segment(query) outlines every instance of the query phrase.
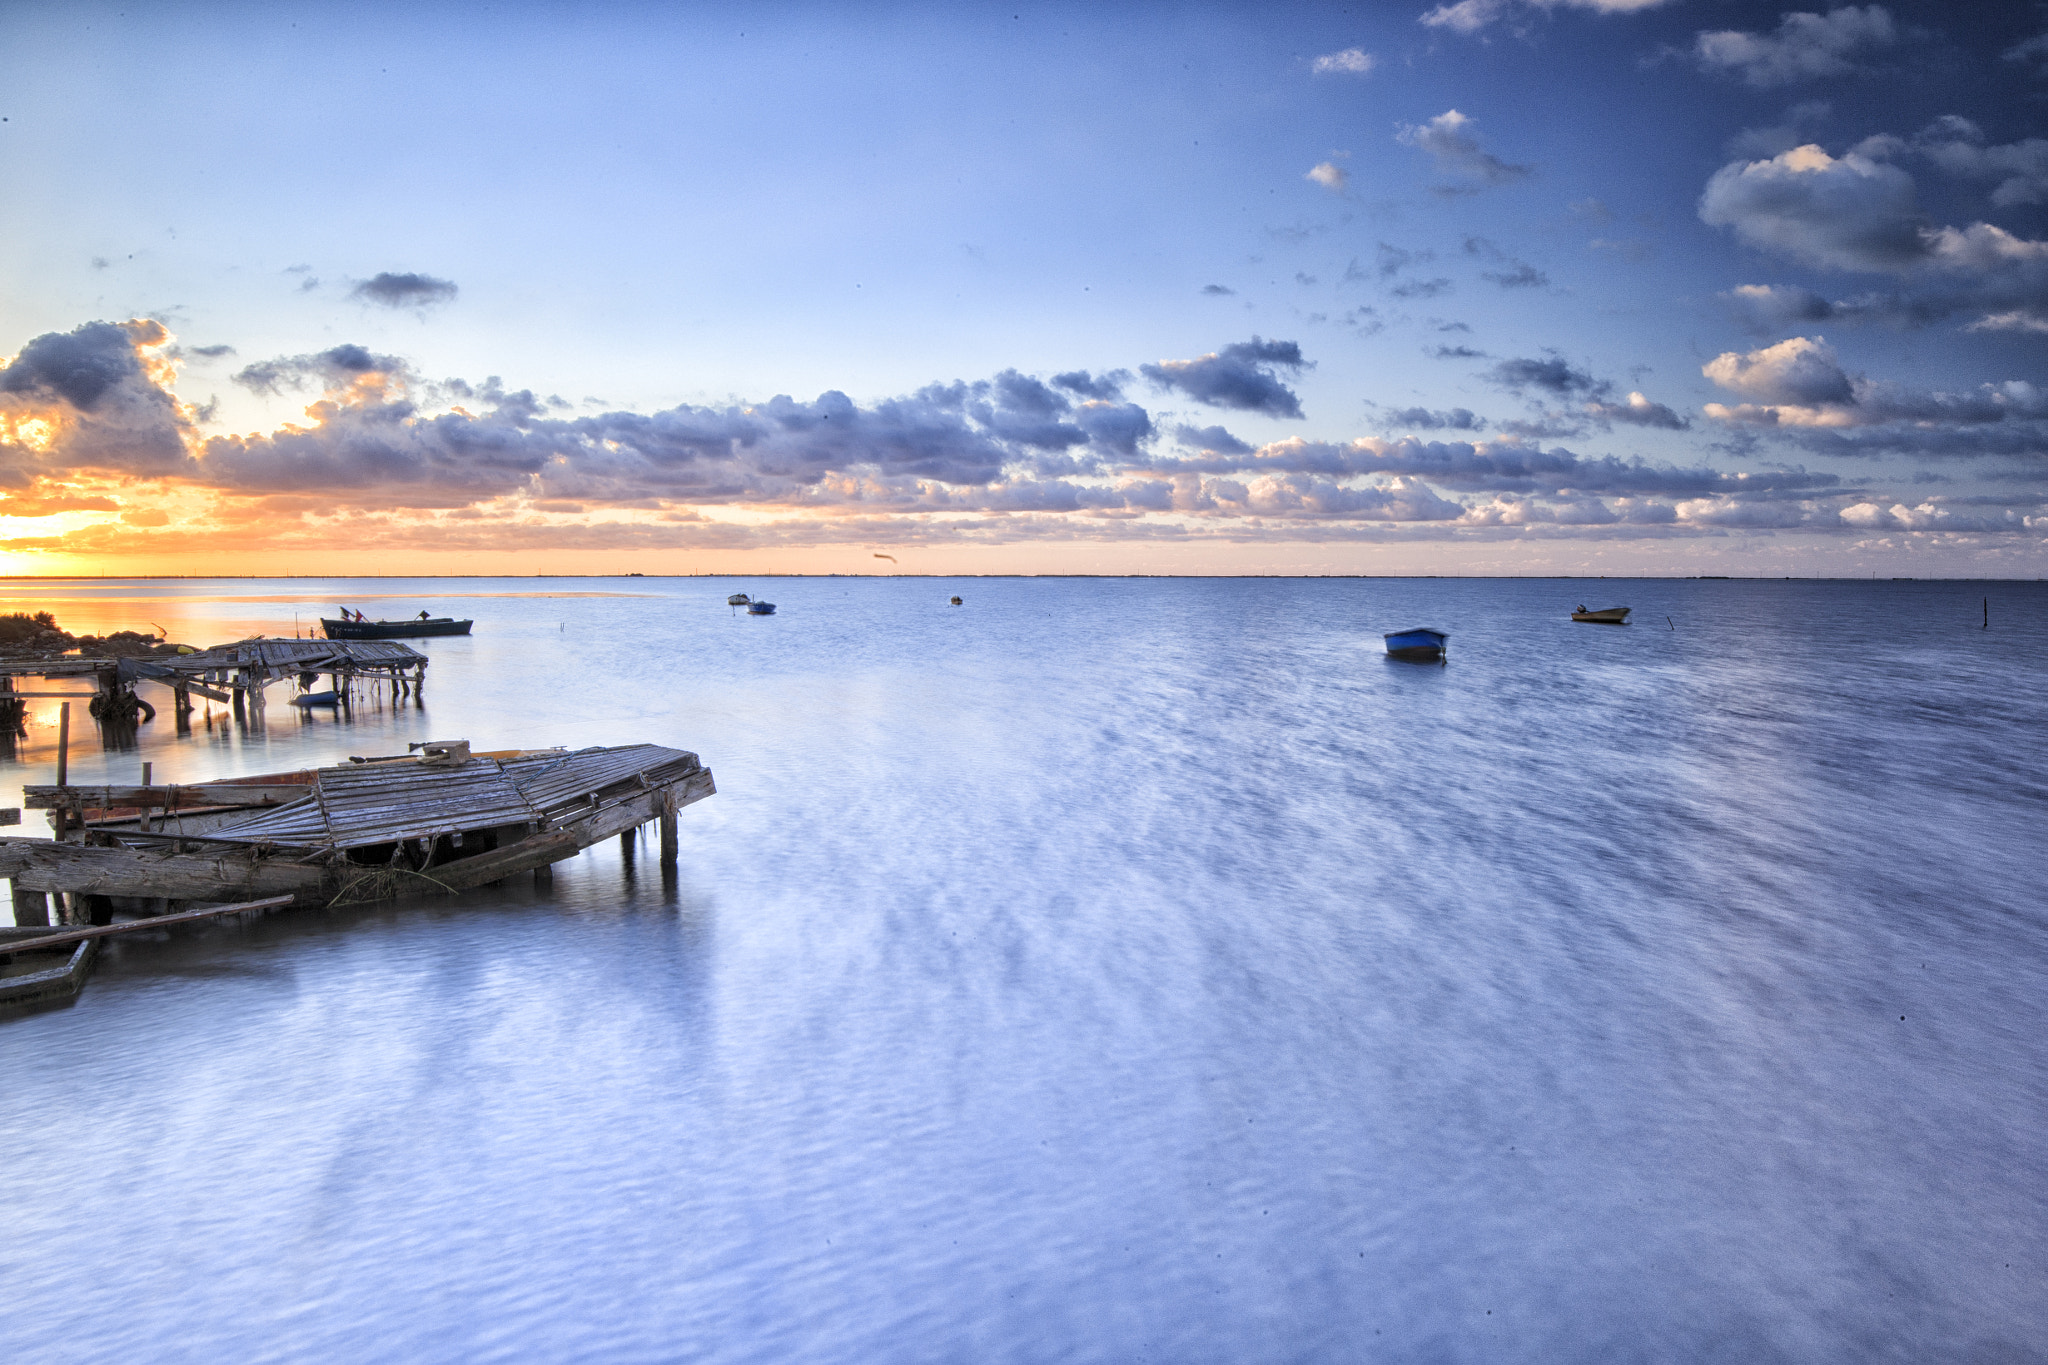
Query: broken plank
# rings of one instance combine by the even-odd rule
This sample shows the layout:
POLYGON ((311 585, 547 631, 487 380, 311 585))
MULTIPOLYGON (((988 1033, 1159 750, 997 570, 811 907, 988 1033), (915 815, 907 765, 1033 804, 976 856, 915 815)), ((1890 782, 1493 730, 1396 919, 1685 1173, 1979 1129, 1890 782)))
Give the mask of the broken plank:
POLYGON ((276 908, 292 904, 295 898, 289 894, 251 901, 191 910, 116 924, 67 930, 24 940, 0 941, 0 955, 44 949, 128 932, 249 911, 276 908))
POLYGON ((312 793, 312 784, 264 783, 210 783, 206 784, 66 786, 24 786, 24 805, 29 809, 74 808, 105 809, 118 808, 165 808, 173 806, 251 806, 284 804, 304 798, 312 793))

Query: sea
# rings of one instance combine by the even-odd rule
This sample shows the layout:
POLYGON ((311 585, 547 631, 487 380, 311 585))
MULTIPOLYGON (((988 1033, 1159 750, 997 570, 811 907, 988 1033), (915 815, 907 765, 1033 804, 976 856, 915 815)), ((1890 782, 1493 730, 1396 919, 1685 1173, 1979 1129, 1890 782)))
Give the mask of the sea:
MULTIPOLYGON (((72 781, 188 781, 401 753, 415 740, 467 739, 477 749, 656 742, 701 754, 719 791, 681 813, 678 865, 613 839, 556 868, 476 892, 137 933, 111 942, 75 1005, 0 1022, 0 1359, 24 1362, 2012 1362, 2048 1360, 2048 592, 2043 582, 1361 579, 524 578, 0 581, 0 611, 49 610, 71 631, 156 628, 193 645, 313 631, 334 610, 474 617, 473 636, 433 640, 422 705, 371 695, 340 716, 272 703, 259 733, 205 702, 180 734, 165 691, 137 733, 107 734, 74 706, 72 781), (1450 634, 1441 665, 1390 661, 1382 634, 1422 625, 1450 634), (1573 624, 1576 606, 1633 608, 1626 627, 1573 624), (776 602, 768 618, 727 607, 737 590, 776 602)), ((39 700, 0 760, 0 806, 54 775, 57 701, 39 700)))

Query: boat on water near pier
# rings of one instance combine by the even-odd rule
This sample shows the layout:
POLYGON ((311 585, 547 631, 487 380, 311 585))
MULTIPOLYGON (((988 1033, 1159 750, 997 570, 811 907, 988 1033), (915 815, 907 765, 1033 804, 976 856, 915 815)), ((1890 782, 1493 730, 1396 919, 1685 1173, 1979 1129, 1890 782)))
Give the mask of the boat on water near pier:
POLYGON ((422 617, 397 621, 381 620, 373 622, 343 619, 322 618, 321 623, 326 637, 331 640, 375 640, 470 635, 473 619, 422 617))
POLYGON ((658 820, 664 861, 676 857, 676 811, 715 793, 712 773, 691 753, 648 743, 583 750, 512 750, 472 754, 465 740, 422 744, 421 753, 357 759, 331 767, 176 785, 25 786, 24 805, 50 811, 55 840, 0 836, 0 875, 14 880, 17 923, 50 922, 46 897, 60 901, 59 921, 107 924, 116 909, 175 910, 184 902, 240 902, 285 895, 298 905, 362 902, 415 893, 456 892, 550 866, 601 841, 658 820))
POLYGON ((727 600, 729 606, 739 606, 750 605, 752 599, 746 592, 730 594, 727 600))
POLYGON ((1447 633, 1428 628, 1414 628, 1384 635, 1387 653, 1392 658, 1409 661, 1437 661, 1443 658, 1448 637, 1447 633))
POLYGON ((1619 607, 1589 611, 1582 603, 1571 615, 1571 619, 1576 622, 1608 624, 1625 624, 1631 609, 1627 607, 1619 607))
POLYGON ((775 604, 763 601, 751 601, 747 608, 749 614, 762 616, 775 614, 776 608, 775 604))

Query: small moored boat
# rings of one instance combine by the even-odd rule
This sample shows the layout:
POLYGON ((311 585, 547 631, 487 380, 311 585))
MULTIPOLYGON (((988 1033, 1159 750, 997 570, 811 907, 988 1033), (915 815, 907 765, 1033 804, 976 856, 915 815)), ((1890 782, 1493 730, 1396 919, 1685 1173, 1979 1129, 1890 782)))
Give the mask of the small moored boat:
POLYGON ((748 614, 765 616, 774 614, 776 609, 775 604, 764 601, 752 601, 747 604, 748 614))
POLYGON ((727 600, 729 606, 739 606, 750 605, 751 599, 746 592, 730 594, 727 600))
POLYGON ((1396 659, 1416 661, 1434 661, 1442 659, 1448 637, 1447 633, 1428 628, 1414 628, 1408 630, 1384 634, 1388 656, 1396 659))
POLYGON ((1589 610, 1582 604, 1571 614, 1571 619, 1576 622, 1611 624, 1625 624, 1631 609, 1627 607, 1619 607, 1597 610, 1589 610))
POLYGON ((313 692, 305 692, 291 698, 289 704, 302 708, 313 708, 317 707, 336 708, 341 704, 340 692, 333 690, 313 692))
POLYGON ((373 640, 470 635, 473 623, 471 619, 434 618, 424 617, 396 621, 382 620, 373 622, 322 618, 322 624, 326 637, 331 640, 373 640))

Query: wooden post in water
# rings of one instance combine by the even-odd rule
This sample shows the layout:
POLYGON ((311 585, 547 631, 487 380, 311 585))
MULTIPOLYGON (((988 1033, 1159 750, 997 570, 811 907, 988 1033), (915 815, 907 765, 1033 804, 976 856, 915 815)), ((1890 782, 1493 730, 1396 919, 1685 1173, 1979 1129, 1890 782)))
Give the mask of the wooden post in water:
POLYGON ((61 704, 60 711, 59 740, 56 775, 56 785, 62 787, 67 785, 68 771, 68 741, 70 725, 70 711, 71 705, 68 701, 61 704))
POLYGON ((1988 629, 1988 597, 1983 599, 1983 623, 1981 629, 1988 629))
POLYGON ((24 890, 17 885, 13 888, 12 895, 14 921, 17 926, 28 927, 48 926, 51 922, 49 897, 47 892, 24 890))
POLYGON ((672 799, 666 803, 658 819, 660 846, 660 863, 664 866, 674 866, 678 859, 678 836, 676 811, 672 799))

